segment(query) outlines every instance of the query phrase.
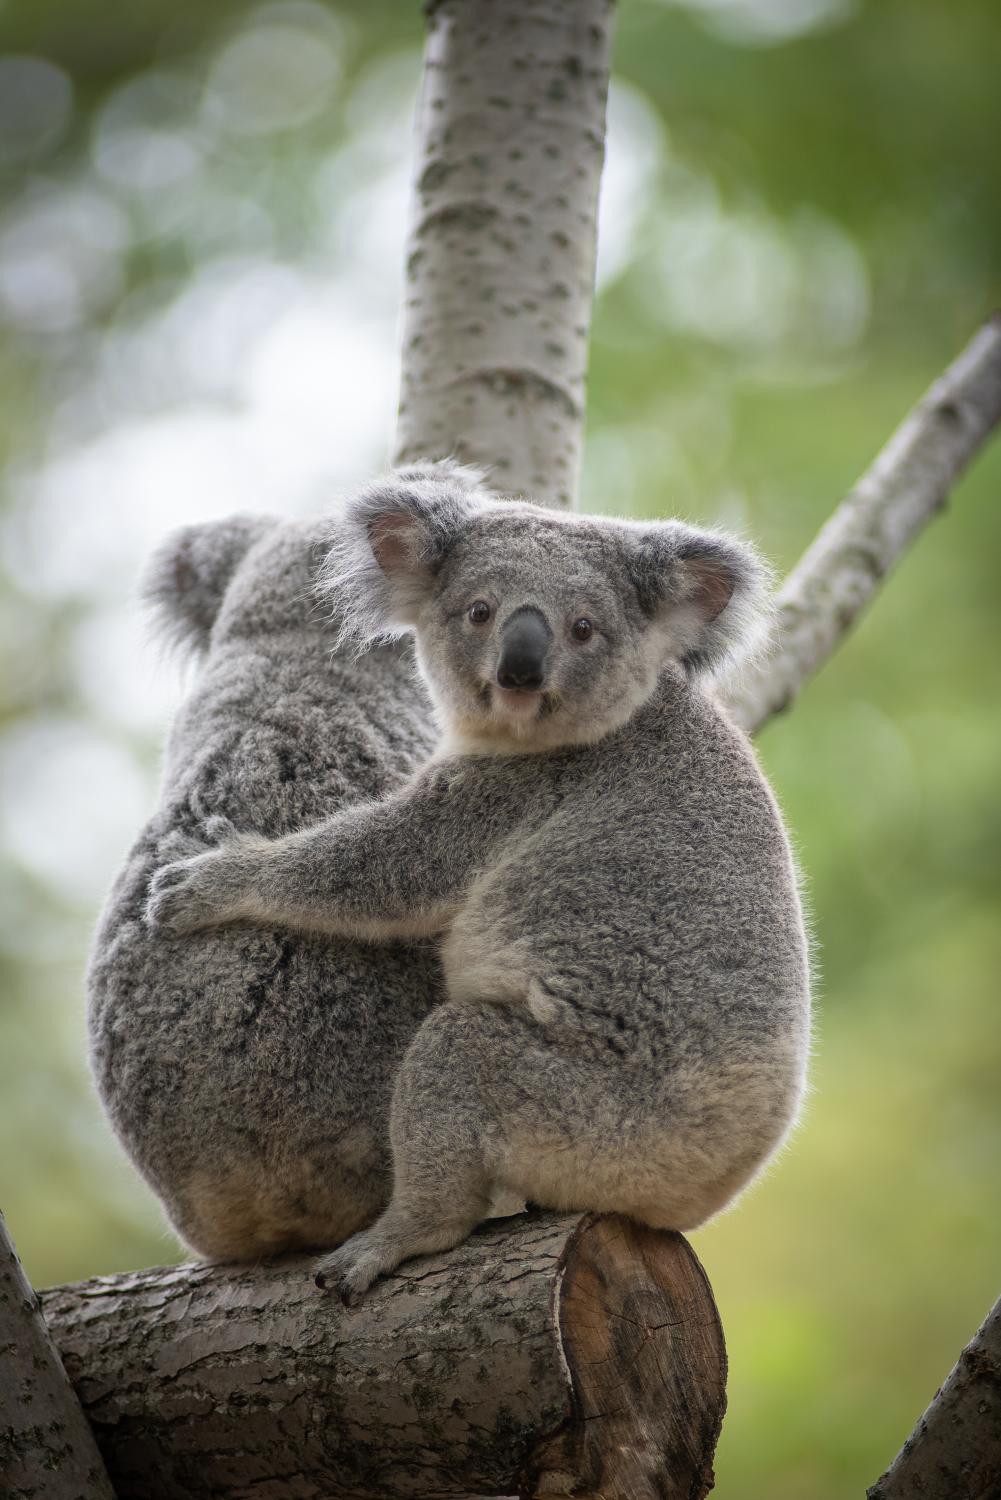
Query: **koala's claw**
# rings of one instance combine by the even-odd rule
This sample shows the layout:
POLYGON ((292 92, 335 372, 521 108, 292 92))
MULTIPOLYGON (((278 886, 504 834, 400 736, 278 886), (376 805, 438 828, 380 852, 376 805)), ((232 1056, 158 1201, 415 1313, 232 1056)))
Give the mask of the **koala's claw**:
POLYGON ((205 851, 207 846, 205 840, 195 835, 175 828, 158 841, 157 848, 157 857, 165 863, 171 863, 192 857, 205 851))
POLYGON ((237 828, 229 818, 218 813, 205 818, 200 825, 206 842, 210 845, 216 845, 239 837, 237 828))
POLYGON ((386 1267, 380 1254, 371 1246, 368 1233, 364 1231, 353 1236, 338 1249, 318 1262, 314 1272, 314 1283, 322 1290, 335 1293, 345 1307, 355 1305, 386 1267))
POLYGON ((187 832, 176 828, 159 840, 157 847, 158 858, 165 863, 174 863, 211 851, 226 842, 239 839, 239 832, 230 819, 222 815, 212 815, 200 820, 198 833, 187 832))

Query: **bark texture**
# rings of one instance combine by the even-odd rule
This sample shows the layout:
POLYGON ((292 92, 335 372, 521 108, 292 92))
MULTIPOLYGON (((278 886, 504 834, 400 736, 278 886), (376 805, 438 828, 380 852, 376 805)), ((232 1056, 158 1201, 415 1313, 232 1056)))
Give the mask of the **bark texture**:
POLYGON ((24 1273, 0 1213, 0 1494, 7 1500, 114 1500, 112 1489, 92 1433, 43 1320, 37 1298, 24 1273))
POLYGON ((572 506, 578 481, 610 50, 612 0, 439 0, 429 6, 423 93, 419 112, 416 179, 407 269, 397 463, 455 455, 488 468, 496 489, 572 506))
POLYGON ((997 314, 982 328, 908 416, 819 534, 778 592, 774 653, 748 670, 740 686, 727 695, 729 706, 738 723, 751 733, 792 702, 804 684, 835 649, 914 537, 943 506, 953 484, 1001 420, 1001 314, 997 314))
POLYGON ((1001 1304, 1000 1300, 968 1346, 888 1471, 867 1492, 868 1500, 998 1500, 1001 1495, 1001 1304))
POLYGON ((98 1279, 45 1293, 45 1314, 97 1438, 120 1500, 287 1500, 291 1497, 396 1497, 598 1495, 625 1500, 698 1500, 712 1484, 711 1462, 725 1401, 725 1350, 715 1305, 701 1266, 682 1236, 648 1230, 616 1216, 571 1220, 546 1213, 492 1223, 448 1255, 415 1260, 378 1284, 357 1309, 347 1310, 315 1291, 306 1260, 249 1269, 193 1265, 98 1279))

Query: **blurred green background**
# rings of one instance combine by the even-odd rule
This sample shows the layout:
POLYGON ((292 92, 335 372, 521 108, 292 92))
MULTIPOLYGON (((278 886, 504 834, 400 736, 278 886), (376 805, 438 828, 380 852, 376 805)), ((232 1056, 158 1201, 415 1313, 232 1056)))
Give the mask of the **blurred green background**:
MULTIPOLYGON (((0 818, 3 943, 0 1015, 0 1191, 29 1275, 38 1285, 179 1258, 177 1245, 105 1127, 86 1074, 81 973, 90 930, 113 870, 154 798, 159 744, 180 685, 147 652, 129 592, 146 549, 171 524, 245 507, 308 508, 386 462, 395 401, 396 339, 412 108, 422 39, 418 3, 199 5, 188 0, 9 0, 0 11, 0 438, 4 467, 0 588, 0 818)), ((718 1455, 718 1493, 727 1499, 827 1500, 862 1491, 882 1471, 999 1290, 1001 1115, 998 648, 1001 444, 976 463, 839 655, 760 745, 793 829, 807 881, 819 961, 817 1044, 810 1107, 779 1164, 736 1210, 694 1237, 717 1292, 731 1353, 730 1409, 718 1455)), ((744 526, 785 570, 909 407, 1000 299, 1001 166, 997 88, 1001 19, 996 0, 624 0, 620 8, 591 369, 585 504, 592 509, 688 516, 744 526)))

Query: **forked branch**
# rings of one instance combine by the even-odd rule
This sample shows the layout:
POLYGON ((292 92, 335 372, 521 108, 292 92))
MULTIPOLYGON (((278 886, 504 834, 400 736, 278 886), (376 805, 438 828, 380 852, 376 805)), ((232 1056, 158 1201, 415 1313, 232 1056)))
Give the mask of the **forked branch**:
POLYGON ((806 682, 835 649, 871 599, 883 579, 924 525, 942 508, 956 480, 1001 420, 1001 314, 994 314, 904 420, 868 470, 831 517, 778 592, 775 649, 769 657, 749 668, 741 684, 727 696, 733 716, 751 733, 792 702, 806 682))

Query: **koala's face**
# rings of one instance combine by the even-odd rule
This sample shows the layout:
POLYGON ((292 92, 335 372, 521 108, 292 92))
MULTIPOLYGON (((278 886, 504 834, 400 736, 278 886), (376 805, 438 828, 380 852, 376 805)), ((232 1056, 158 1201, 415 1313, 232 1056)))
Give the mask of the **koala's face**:
POLYGON ((653 690, 665 654, 659 626, 642 608, 615 528, 581 518, 568 518, 509 502, 475 516, 446 556, 416 617, 418 658, 448 725, 468 737, 518 743, 525 748, 587 742, 624 723, 653 690))
POLYGON ((731 539, 670 521, 646 524, 566 515, 523 503, 498 501, 481 488, 478 475, 446 463, 397 472, 356 497, 334 534, 319 586, 342 616, 342 633, 363 640, 414 630, 421 666, 446 725, 455 735, 482 748, 537 749, 594 741, 623 724, 652 693, 663 665, 672 660, 688 673, 715 666, 746 633, 764 574, 753 553, 731 539))

